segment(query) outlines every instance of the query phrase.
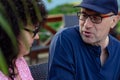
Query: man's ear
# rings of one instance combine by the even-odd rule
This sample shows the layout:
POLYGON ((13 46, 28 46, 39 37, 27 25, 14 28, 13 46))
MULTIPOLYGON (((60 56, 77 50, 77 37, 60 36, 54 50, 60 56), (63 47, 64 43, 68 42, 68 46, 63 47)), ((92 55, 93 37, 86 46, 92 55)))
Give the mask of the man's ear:
POLYGON ((114 28, 120 19, 120 15, 117 15, 113 16, 113 22, 112 20, 113 24, 112 22, 113 25, 111 25, 111 28, 114 28))
POLYGON ((116 15, 116 21, 118 22, 120 19, 120 14, 116 15))

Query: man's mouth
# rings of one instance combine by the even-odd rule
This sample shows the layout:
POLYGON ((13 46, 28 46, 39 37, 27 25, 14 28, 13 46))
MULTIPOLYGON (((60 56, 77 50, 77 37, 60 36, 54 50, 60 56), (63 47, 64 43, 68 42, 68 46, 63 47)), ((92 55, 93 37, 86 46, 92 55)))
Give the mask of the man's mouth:
POLYGON ((92 33, 87 31, 83 31, 83 35, 87 37, 91 37, 92 33))

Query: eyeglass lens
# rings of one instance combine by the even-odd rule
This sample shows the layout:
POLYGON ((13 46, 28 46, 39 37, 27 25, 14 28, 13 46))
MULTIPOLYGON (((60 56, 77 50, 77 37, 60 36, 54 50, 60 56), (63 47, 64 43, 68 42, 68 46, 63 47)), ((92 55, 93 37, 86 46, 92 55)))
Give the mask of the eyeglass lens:
POLYGON ((27 28, 25 28, 23 29, 29 32, 32 32, 33 34, 33 36, 34 38, 39 31, 40 29, 40 27, 38 27, 34 30, 31 30, 27 28))
POLYGON ((102 19, 102 17, 97 15, 89 15, 85 13, 81 12, 78 12, 77 15, 79 18, 79 19, 85 21, 89 16, 90 20, 94 23, 98 23, 96 24, 101 23, 102 19))

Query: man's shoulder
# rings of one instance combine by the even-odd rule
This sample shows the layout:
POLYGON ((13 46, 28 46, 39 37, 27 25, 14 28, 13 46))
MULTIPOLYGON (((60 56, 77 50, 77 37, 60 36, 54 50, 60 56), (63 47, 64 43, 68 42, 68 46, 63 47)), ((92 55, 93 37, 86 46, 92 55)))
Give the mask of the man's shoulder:
POLYGON ((116 46, 119 46, 120 48, 120 41, 114 37, 110 35, 109 34, 110 42, 111 43, 116 46))

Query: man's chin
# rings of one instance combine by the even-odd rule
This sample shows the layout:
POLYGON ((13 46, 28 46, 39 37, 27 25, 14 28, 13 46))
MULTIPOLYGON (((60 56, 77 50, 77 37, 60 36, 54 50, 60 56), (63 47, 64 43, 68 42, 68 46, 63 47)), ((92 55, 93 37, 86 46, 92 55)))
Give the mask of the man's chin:
POLYGON ((99 46, 99 42, 96 42, 83 40, 85 43, 95 46, 99 46))
POLYGON ((83 41, 88 44, 93 44, 93 40, 88 39, 84 38, 83 37, 83 41))

